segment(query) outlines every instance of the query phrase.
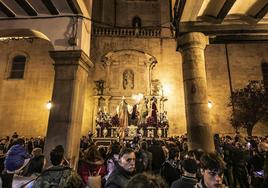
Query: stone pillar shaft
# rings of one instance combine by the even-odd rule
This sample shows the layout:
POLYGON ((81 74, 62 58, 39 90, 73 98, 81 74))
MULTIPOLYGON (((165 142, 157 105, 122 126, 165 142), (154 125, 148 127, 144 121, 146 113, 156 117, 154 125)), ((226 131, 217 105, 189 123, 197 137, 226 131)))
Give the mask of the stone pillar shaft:
POLYGON ((195 149, 200 148, 206 151, 214 151, 214 145, 211 131, 209 110, 207 104, 208 103, 207 90, 206 74, 205 67, 204 50, 207 44, 207 40, 206 36, 201 33, 194 32, 192 33, 188 33, 180 37, 178 41, 179 47, 182 54, 183 62, 183 77, 185 97, 186 114, 187 126, 187 133, 189 145, 190 149, 195 149))
POLYGON ((54 65, 55 71, 54 85, 53 89, 52 100, 54 106, 50 112, 47 132, 45 146, 45 155, 48 157, 51 150, 57 145, 63 145, 65 151, 65 155, 69 160, 72 167, 76 167, 78 160, 82 121, 84 107, 84 103, 88 72, 91 63, 87 55, 81 50, 75 51, 51 51, 50 56, 54 59, 55 63, 54 65))

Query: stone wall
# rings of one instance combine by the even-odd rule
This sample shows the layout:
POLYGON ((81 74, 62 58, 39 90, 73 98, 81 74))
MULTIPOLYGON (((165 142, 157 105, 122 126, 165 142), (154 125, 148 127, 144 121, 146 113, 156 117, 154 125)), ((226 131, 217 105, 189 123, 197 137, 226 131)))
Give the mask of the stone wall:
MULTIPOLYGON (((95 23, 107 27, 111 26, 124 27, 132 27, 132 20, 135 16, 139 16, 141 20, 141 26, 144 27, 160 26, 161 20, 161 9, 159 1, 147 1, 115 0, 117 1, 111 0, 102 0, 98 1, 93 1, 93 16, 95 23)), ((164 21, 169 22, 169 19, 164 21)))
MULTIPOLYGON (((105 71, 102 65, 102 58, 110 52, 118 51, 123 50, 135 50, 140 52, 149 54, 154 57, 155 57, 158 63, 153 71, 152 79, 159 79, 162 84, 170 87, 170 93, 163 93, 168 96, 168 100, 165 104, 165 108, 168 112, 168 116, 170 123, 170 135, 180 134, 184 133, 186 129, 185 124, 185 119, 184 98, 182 82, 181 58, 179 53, 175 51, 176 47, 175 40, 171 39, 149 38, 113 37, 107 37, 103 36, 101 37, 93 37, 91 47, 91 58, 95 65, 95 72, 93 80, 105 79, 105 71)), ((146 84, 143 82, 139 82, 137 88, 146 87, 146 84)), ((121 76, 119 72, 117 76, 121 76)))
MULTIPOLYGON (((268 49, 268 44, 227 44, 227 52, 229 61, 230 73, 230 77, 228 76, 227 59, 225 45, 221 44, 222 45, 211 45, 207 46, 205 53, 206 63, 207 77, 208 91, 208 98, 213 102, 213 108, 211 109, 212 125, 214 132, 223 133, 235 133, 230 124, 229 120, 231 108, 227 107, 229 99, 231 93, 229 83, 231 79, 233 90, 243 88, 246 86, 249 80, 262 80, 261 64, 263 61, 267 61, 268 55, 267 53, 268 49)), ((254 128, 253 133, 256 134, 268 134, 268 123, 259 124, 254 128)))
MULTIPOLYGON (((4 42, 0 42, 0 124, 0 136, 9 135, 16 131, 21 135, 30 136, 45 136, 46 132, 49 112, 45 107, 46 102, 51 99, 54 76, 53 60, 49 56, 49 51, 53 50, 50 44, 43 40, 38 39, 36 40, 21 40, 4 42), (25 76, 23 80, 8 79, 8 64, 11 57, 19 52, 21 52, 29 57, 26 67, 25 76)), ((153 72, 153 79, 159 79, 161 83, 170 87, 169 93, 164 93, 169 99, 166 103, 165 108, 168 112, 168 116, 170 123, 170 130, 169 135, 178 135, 186 132, 183 83, 182 81, 181 58, 180 53, 175 51, 176 45, 175 40, 171 39, 149 38, 117 37, 92 37, 91 59, 96 66, 89 73, 83 117, 82 134, 84 135, 93 128, 94 116, 93 117, 94 99, 96 93, 94 81, 105 77, 105 70, 102 65, 102 57, 108 53, 113 51, 126 50, 135 50, 149 54, 155 57, 158 62, 153 72)), ((208 98, 212 101, 213 105, 211 112, 213 132, 228 134, 234 132, 228 121, 231 109, 227 107, 230 90, 225 45, 210 44, 205 51, 208 91, 208 98)), ((242 88, 247 84, 248 80, 262 80, 261 63, 268 60, 268 44, 228 44, 227 46, 232 85, 234 89, 242 88)), ((253 131, 256 134, 267 134, 267 123, 265 124, 258 124, 253 131)), ((137 83, 141 86, 145 83, 137 83)))
POLYGON ((51 98, 54 76, 53 61, 50 59, 48 51, 53 50, 51 45, 46 41, 40 39, 34 40, 27 39, 25 40, 13 40, 2 42, 0 42, 0 120, 1 124, 0 129, 0 136, 4 136, 12 134, 15 130, 19 135, 32 136, 45 136, 48 122, 48 118, 49 112, 46 108, 46 104, 51 98), (9 69, 11 58, 19 54, 23 54, 27 56, 27 60, 23 79, 8 79, 9 75, 9 69))

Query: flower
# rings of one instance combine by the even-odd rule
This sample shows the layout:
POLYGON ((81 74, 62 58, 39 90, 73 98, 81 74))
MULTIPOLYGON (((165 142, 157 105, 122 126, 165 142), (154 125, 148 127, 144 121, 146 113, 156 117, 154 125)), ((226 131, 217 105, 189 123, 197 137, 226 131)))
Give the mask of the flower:
POLYGON ((146 122, 148 126, 153 127, 157 125, 157 122, 155 122, 155 118, 152 116, 151 116, 147 118, 147 122, 146 122))
POLYGON ((111 115, 110 117, 109 113, 106 113, 102 111, 99 111, 96 118, 96 124, 100 126, 102 128, 106 128, 111 126, 111 115))
POLYGON ((157 125, 157 127, 168 127, 169 125, 169 123, 167 117, 167 112, 166 111, 164 112, 159 114, 159 119, 157 125))
POLYGON ((119 124, 119 118, 117 113, 116 115, 114 115, 111 119, 111 125, 114 126, 118 126, 119 124))

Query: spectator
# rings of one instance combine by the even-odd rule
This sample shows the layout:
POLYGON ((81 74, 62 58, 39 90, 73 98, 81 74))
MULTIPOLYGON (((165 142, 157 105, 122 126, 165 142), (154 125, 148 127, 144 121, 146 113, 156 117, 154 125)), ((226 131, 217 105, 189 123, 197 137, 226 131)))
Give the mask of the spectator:
POLYGON ((136 159, 135 154, 133 150, 129 148, 124 148, 120 151, 119 156, 119 158, 118 165, 116 165, 116 168, 112 173, 108 179, 105 185, 105 188, 123 188, 128 182, 134 173, 135 169, 135 161, 136 159))
POLYGON ((17 174, 21 172, 26 166, 29 162, 30 160, 30 156, 26 151, 24 147, 25 143, 24 139, 20 138, 15 141, 13 146, 9 149, 6 155, 5 162, 4 160, 4 165, 5 169, 1 175, 3 187, 7 188, 12 187, 12 183, 14 174, 17 174))
POLYGON ((12 184, 12 187, 31 187, 33 182, 41 173, 45 164, 45 159, 43 154, 42 156, 42 149, 40 148, 34 148, 32 152, 33 158, 31 158, 31 159, 28 166, 25 170, 23 174, 23 176, 14 176, 12 184))
POLYGON ((84 159, 82 160, 78 169, 78 173, 82 178, 85 184, 89 183, 88 182, 88 177, 91 176, 98 176, 99 174, 103 178, 106 173, 106 169, 104 163, 104 161, 96 147, 96 146, 93 145, 85 151, 84 159))
POLYGON ((171 188, 193 188, 195 184, 197 184, 198 181, 197 180, 196 175, 198 167, 198 166, 197 162, 193 159, 187 158, 189 159, 184 159, 182 162, 182 166, 183 174, 181 178, 177 180, 172 183, 171 188))
POLYGON ((154 175, 146 173, 140 173, 142 174, 138 174, 131 178, 127 185, 126 184, 126 188, 167 188, 167 186, 164 180, 159 176, 154 175))
POLYGON ((25 143, 24 139, 20 138, 14 142, 14 144, 9 150, 6 155, 5 162, 4 162, 7 173, 11 173, 12 174, 20 172, 28 163, 30 160, 30 156, 26 151, 24 147, 25 143))
POLYGON ((177 180, 180 176, 180 172, 178 166, 177 161, 179 157, 179 151, 177 149, 173 148, 172 147, 169 151, 168 159, 163 163, 161 168, 160 171, 160 175, 165 179, 169 186, 170 186, 173 181, 177 180))
POLYGON ((210 154, 205 154, 201 157, 200 161, 202 177, 201 181, 195 185, 195 188, 221 188, 225 187, 223 183, 222 185, 223 177, 223 172, 225 165, 225 164, 223 161, 217 154, 213 153, 208 153, 210 154))
POLYGON ((17 139, 18 137, 18 136, 17 132, 14 132, 12 136, 13 139, 17 139))
POLYGON ((107 171, 107 175, 105 177, 106 181, 108 179, 111 174, 114 170, 115 169, 115 165, 117 164, 119 159, 120 145, 117 141, 116 143, 113 143, 110 148, 110 152, 108 154, 106 161, 107 171))
POLYGON ((144 162, 145 169, 143 170, 147 171, 151 171, 152 169, 152 153, 148 151, 148 143, 146 141, 142 141, 140 144, 141 152, 145 159, 144 162))
POLYGON ((50 160, 52 164, 52 166, 47 169, 37 178, 33 184, 33 188, 48 187, 63 187, 76 188, 83 187, 83 182, 79 175, 69 167, 63 165, 64 161, 64 151, 63 147, 59 145, 54 148, 50 153, 50 160))
POLYGON ((157 140, 153 139, 152 141, 152 145, 151 146, 148 150, 152 153, 152 170, 155 174, 159 174, 159 169, 160 171, 161 166, 165 160, 165 156, 164 152, 162 148, 157 140))

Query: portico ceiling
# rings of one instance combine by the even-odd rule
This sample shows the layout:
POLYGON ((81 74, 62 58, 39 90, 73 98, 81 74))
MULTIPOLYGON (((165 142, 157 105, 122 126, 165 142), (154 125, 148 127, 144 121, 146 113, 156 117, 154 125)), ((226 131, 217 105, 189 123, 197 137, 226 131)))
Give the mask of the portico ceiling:
POLYGON ((172 0, 174 18, 173 23, 175 26, 177 35, 180 35, 184 33, 189 32, 197 31, 205 33, 211 37, 218 38, 224 38, 226 39, 231 38, 239 40, 260 40, 262 41, 268 39, 268 13, 267 15, 268 7, 268 0, 172 0))
POLYGON ((91 0, 0 0, 0 19, 15 18, 37 17, 54 16, 61 15, 76 14, 80 14, 86 16, 88 16, 90 8, 90 4, 91 0))

